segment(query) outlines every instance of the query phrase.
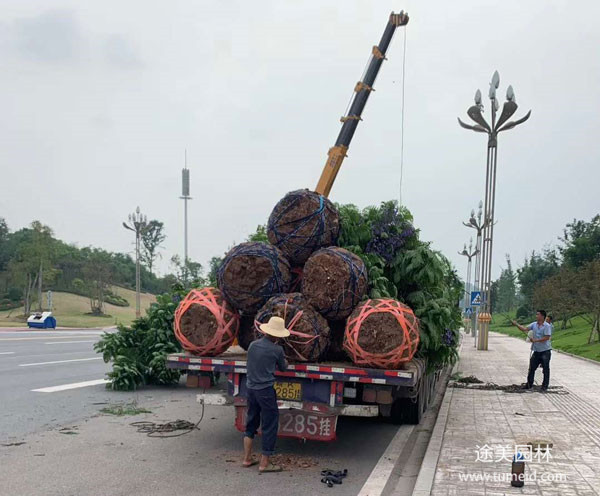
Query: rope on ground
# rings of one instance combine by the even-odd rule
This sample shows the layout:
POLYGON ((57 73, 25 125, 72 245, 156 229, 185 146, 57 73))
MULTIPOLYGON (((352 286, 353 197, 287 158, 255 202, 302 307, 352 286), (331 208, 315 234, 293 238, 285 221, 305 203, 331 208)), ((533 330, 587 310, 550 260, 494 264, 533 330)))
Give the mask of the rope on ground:
POLYGON ((199 425, 202 421, 204 416, 205 406, 203 402, 201 404, 201 416, 196 424, 185 420, 177 419, 177 420, 164 423, 159 423, 147 421, 140 421, 131 423, 132 426, 137 427, 137 432, 144 433, 149 437, 162 438, 169 438, 182 436, 199 429, 199 425), (175 434, 169 434, 177 431, 182 431, 175 434))

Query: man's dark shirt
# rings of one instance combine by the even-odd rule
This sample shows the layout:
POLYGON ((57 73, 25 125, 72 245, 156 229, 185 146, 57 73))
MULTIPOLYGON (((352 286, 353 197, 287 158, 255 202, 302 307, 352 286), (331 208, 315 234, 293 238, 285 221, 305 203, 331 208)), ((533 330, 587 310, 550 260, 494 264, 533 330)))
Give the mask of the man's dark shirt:
POLYGON ((287 367, 282 347, 276 344, 266 337, 264 337, 251 343, 248 350, 247 367, 247 386, 249 389, 258 390, 272 387, 275 381, 274 373, 276 368, 280 371, 285 371, 287 367))

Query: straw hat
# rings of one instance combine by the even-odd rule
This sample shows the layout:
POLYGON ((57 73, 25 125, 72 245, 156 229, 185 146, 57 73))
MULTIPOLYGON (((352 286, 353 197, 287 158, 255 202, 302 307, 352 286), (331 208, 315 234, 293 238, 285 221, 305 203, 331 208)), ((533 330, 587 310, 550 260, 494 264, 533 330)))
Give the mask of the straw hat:
POLYGON ((289 330, 285 328, 285 321, 280 317, 273 316, 269 319, 268 323, 259 325, 260 329, 263 333, 279 338, 288 337, 290 334, 289 330))

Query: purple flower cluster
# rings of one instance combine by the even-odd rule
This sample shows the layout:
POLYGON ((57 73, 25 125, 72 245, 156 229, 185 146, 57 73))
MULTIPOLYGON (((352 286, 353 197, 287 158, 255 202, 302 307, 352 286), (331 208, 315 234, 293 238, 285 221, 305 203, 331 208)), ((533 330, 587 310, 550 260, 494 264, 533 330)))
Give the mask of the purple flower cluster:
POLYGON ((444 344, 448 346, 453 346, 455 341, 454 333, 453 333, 451 329, 447 328, 446 328, 442 339, 444 344))
POLYGON ((390 206, 385 209, 381 218, 372 223, 371 230, 371 238, 366 247, 366 252, 375 254, 381 257, 388 263, 392 260, 400 248, 406 244, 407 240, 414 236, 416 232, 411 223, 405 220, 399 212, 397 206, 390 206))

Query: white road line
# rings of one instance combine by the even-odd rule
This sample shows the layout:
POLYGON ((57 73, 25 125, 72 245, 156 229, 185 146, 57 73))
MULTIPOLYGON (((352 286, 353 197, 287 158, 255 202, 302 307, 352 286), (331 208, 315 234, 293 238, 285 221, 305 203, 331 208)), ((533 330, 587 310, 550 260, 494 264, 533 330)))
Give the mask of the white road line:
POLYGON ((57 361, 35 363, 19 364, 20 367, 35 366, 42 365, 55 364, 73 362, 89 361, 94 360, 102 360, 102 357, 94 357, 92 358, 86 358, 76 359, 57 361))
POLYGON ((99 380, 94 380, 82 382, 61 385, 31 390, 33 392, 37 392, 50 393, 79 388, 92 386, 109 383, 109 380, 105 379, 97 379, 99 380))
POLYGON ((381 457, 358 494, 358 496, 380 496, 382 493, 390 477, 396 463, 399 457, 415 427, 414 425, 405 425, 400 426, 396 434, 381 457))
POLYGON ((80 341, 65 341, 53 342, 49 342, 43 343, 47 345, 66 344, 85 343, 94 343, 97 341, 91 340, 84 340, 80 341))
POLYGON ((0 352, 0 355, 4 355, 15 354, 15 352, 0 352))
POLYGON ((76 336, 70 335, 72 336, 67 336, 53 337, 49 336, 43 337, 34 337, 12 338, 0 338, 0 342, 7 341, 22 341, 37 340, 60 339, 86 338, 90 337, 87 335, 76 336))

